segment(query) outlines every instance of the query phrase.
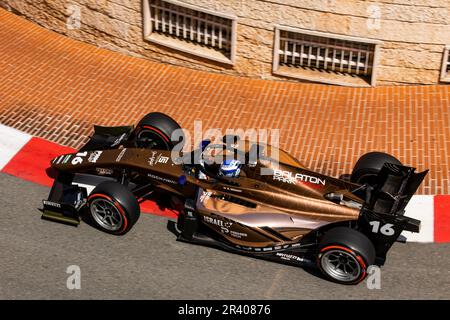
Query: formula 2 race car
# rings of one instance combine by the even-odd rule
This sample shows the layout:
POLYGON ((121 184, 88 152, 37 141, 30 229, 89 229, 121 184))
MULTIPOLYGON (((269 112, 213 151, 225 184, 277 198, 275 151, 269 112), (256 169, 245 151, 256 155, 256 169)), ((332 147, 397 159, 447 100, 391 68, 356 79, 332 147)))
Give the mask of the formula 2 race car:
POLYGON ((48 199, 43 201, 43 218, 78 225, 83 217, 99 229, 115 235, 123 235, 131 229, 140 216, 139 202, 156 192, 173 204, 181 204, 176 225, 178 240, 220 248, 227 251, 302 267, 315 265, 330 280, 344 284, 355 284, 365 279, 369 265, 384 265, 388 251, 394 242, 407 240, 401 235, 402 231, 420 232, 420 221, 404 215, 406 205, 428 172, 416 173, 414 168, 402 165, 394 156, 379 152, 370 152, 360 157, 350 175, 334 178, 310 170, 289 154, 268 144, 256 143, 227 134, 218 144, 205 139, 195 151, 173 152, 185 142, 180 127, 170 116, 155 112, 145 116, 136 126, 106 127, 95 126, 93 136, 78 152, 59 156, 52 160, 51 165, 55 180, 48 199))

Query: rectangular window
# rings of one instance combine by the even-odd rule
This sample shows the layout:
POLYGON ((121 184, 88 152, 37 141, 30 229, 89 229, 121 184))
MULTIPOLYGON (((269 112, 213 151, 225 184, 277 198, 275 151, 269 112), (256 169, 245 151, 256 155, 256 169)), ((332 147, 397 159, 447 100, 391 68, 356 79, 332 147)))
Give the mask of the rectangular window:
POLYGON ((276 26, 273 66, 273 73, 278 75, 297 78, 311 81, 352 86, 375 86, 375 70, 379 41, 338 35, 281 26, 276 26))
POLYGON ((224 14, 215 12, 173 0, 144 0, 144 35, 146 40, 194 55, 227 64, 233 64, 235 60, 236 26, 236 17, 231 16, 224 14))
POLYGON ((450 82, 450 45, 447 45, 444 50, 443 62, 442 66, 441 75, 441 82, 450 82))

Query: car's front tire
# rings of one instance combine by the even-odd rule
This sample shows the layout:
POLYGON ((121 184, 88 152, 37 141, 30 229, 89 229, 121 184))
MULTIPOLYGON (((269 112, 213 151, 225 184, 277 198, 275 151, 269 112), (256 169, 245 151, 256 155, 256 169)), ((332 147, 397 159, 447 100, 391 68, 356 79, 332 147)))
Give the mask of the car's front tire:
POLYGON ((181 142, 184 142, 184 136, 178 123, 166 114, 158 112, 152 112, 143 117, 136 126, 134 134, 137 147, 162 150, 172 150, 174 146, 181 142), (180 137, 176 142, 171 139, 174 132, 178 132, 180 137))
POLYGON ((374 247, 371 241, 363 234, 353 229, 345 227, 337 227, 328 231, 324 236, 318 247, 317 260, 317 264, 322 273, 330 280, 342 284, 356 284, 362 281, 367 276, 367 268, 374 263, 376 255, 374 247))
POLYGON ((139 219, 140 213, 140 208, 137 200, 131 192, 124 186, 117 182, 108 181, 100 184, 92 191, 88 198, 87 207, 91 220, 95 225, 96 227, 105 232, 116 235, 122 235, 127 233, 139 219))

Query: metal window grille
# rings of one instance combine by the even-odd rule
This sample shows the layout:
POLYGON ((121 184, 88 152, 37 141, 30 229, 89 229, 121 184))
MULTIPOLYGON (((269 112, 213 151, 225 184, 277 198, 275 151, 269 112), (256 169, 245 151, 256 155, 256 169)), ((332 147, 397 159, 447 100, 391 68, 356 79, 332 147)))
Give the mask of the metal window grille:
MULTIPOLYGON (((176 48, 185 51, 182 47, 183 43, 193 44, 220 53, 231 62, 234 62, 234 50, 236 22, 235 18, 202 9, 186 4, 171 0, 148 0, 149 22, 148 33, 161 35, 180 41, 180 47, 176 48)), ((195 50, 188 50, 189 53, 198 54, 195 50)))
POLYGON ((447 60, 446 73, 448 74, 450 71, 450 56, 448 48, 447 51, 447 60))
POLYGON ((276 29, 278 41, 277 47, 274 53, 274 71, 281 67, 307 68, 310 70, 324 70, 338 74, 357 76, 368 79, 373 85, 374 79, 374 65, 376 54, 377 41, 365 42, 355 38, 340 36, 308 31, 300 32, 288 28, 288 30, 280 29, 276 29))
POLYGON ((450 45, 447 45, 444 50, 443 62, 442 66, 441 75, 441 81, 444 82, 450 82, 450 45))
POLYGON ((450 54, 448 54, 448 49, 447 52, 447 73, 449 73, 450 71, 450 54))

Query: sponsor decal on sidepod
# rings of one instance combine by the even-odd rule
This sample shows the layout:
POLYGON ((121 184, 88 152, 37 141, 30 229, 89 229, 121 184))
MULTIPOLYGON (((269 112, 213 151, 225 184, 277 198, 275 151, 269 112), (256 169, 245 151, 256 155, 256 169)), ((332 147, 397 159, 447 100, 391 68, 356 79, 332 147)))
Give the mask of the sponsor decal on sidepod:
POLYGON ((276 180, 281 181, 285 183, 294 184, 305 182, 320 185, 325 185, 326 183, 324 179, 322 179, 312 176, 302 174, 298 173, 294 175, 293 172, 276 169, 274 170, 273 179, 276 180))

